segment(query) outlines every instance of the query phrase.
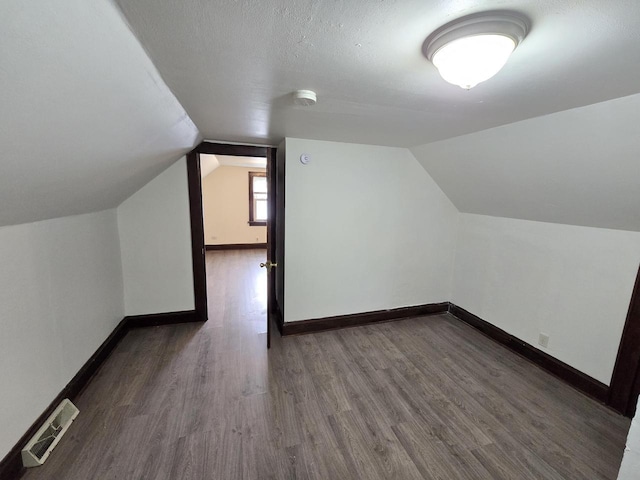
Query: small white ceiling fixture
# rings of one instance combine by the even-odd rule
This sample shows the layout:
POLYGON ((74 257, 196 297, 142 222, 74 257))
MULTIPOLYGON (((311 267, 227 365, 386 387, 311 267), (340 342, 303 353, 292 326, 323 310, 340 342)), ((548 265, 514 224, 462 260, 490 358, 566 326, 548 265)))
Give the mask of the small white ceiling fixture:
POLYGON ((423 44, 423 53, 436 67, 444 80, 468 90, 497 74, 506 63, 511 54, 528 33, 529 23, 526 17, 513 12, 484 12, 463 17, 448 23, 431 34, 423 44))
POLYGON ((296 105, 305 106, 314 106, 317 102, 317 97, 315 92, 310 90, 298 90, 293 93, 293 100, 296 105))

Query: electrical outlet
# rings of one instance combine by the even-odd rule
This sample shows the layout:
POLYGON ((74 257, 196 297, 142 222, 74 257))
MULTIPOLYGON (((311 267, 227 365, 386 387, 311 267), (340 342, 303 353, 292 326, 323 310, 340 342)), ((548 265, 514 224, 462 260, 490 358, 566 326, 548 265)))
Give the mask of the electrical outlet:
POLYGON ((544 333, 540 333, 539 336, 539 342, 537 343, 543 347, 548 347, 549 341, 549 335, 544 333))

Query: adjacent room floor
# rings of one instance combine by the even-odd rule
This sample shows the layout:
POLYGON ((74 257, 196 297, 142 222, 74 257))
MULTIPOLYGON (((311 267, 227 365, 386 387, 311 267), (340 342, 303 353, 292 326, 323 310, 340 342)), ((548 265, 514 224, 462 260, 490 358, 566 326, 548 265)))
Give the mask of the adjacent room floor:
POLYGON ((129 332, 76 402, 82 412, 44 467, 28 471, 26 479, 168 479, 228 480, 243 479, 557 479, 615 479, 622 456, 629 421, 588 398, 449 315, 433 316, 282 339, 275 333, 271 350, 266 351, 266 276, 257 264, 265 258, 264 250, 207 252, 210 319, 206 324, 188 324, 139 329, 129 332))

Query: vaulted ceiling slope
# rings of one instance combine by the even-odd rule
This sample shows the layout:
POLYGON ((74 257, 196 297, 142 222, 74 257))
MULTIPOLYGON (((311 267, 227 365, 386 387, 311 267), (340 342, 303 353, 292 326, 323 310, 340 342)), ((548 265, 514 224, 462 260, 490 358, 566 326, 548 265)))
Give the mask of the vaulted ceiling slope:
POLYGON ((412 152, 461 212, 585 226, 640 231, 640 94, 523 121, 413 148, 412 152))
POLYGON ((276 144, 283 136, 399 146, 413 146, 640 92, 640 3, 636 0, 467 0, 463 1, 417 0, 388 1, 246 0, 224 1, 198 0, 116 0, 163 77, 206 138, 276 144), (498 76, 467 92, 443 81, 421 52, 422 43, 431 32, 452 19, 475 12, 508 8, 529 16, 533 29, 498 76), (317 90, 319 103, 313 108, 292 107, 290 93, 297 88, 317 90))
POLYGON ((66 0, 58 1, 0 1, 0 206, 0 226, 21 223, 115 207, 197 142, 200 133, 163 81, 116 6, 109 0, 66 0))

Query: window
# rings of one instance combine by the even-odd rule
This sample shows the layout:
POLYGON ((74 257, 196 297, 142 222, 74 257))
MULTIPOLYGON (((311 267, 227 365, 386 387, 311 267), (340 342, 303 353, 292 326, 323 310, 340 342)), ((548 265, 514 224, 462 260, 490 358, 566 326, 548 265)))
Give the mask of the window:
POLYGON ((249 224, 253 226, 265 226, 266 224, 268 213, 267 200, 268 196, 267 191, 267 181, 266 174, 261 172, 249 172, 249 224))

